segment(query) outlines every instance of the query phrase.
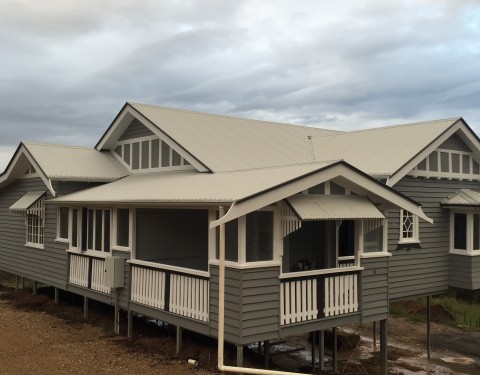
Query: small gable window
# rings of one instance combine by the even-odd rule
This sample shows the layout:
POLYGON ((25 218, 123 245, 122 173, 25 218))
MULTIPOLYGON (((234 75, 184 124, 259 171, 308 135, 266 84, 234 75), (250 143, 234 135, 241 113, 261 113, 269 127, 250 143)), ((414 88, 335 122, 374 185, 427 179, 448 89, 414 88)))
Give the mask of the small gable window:
POLYGON ((191 164, 169 145, 155 136, 146 136, 144 137, 136 138, 125 140, 120 140, 114 150, 114 154, 128 166, 133 171, 139 171, 158 170, 167 168, 174 169, 191 169, 191 164))
POLYGON ((406 210, 400 210, 400 234, 399 243, 419 243, 418 222, 418 217, 414 215, 410 212, 406 210))

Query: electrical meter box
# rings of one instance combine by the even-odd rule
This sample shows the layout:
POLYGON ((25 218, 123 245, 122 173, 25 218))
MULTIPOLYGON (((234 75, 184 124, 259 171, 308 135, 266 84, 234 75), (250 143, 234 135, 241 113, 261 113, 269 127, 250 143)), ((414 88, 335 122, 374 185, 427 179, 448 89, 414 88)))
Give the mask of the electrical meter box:
POLYGON ((125 259, 121 257, 106 257, 105 260, 105 281, 107 285, 112 288, 120 288, 124 287, 124 265, 125 259))

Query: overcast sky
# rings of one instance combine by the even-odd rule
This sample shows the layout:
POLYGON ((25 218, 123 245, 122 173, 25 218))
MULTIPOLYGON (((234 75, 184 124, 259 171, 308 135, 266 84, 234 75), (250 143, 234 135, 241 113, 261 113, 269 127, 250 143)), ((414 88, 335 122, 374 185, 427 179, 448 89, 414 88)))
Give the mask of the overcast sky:
POLYGON ((461 116, 480 134, 480 2, 473 0, 415 0, 409 1, 361 0, 344 1, 294 0, 196 0, 111 0, 0 0, 0 170, 4 169, 20 140, 25 140, 93 146, 127 100, 131 101, 231 115, 347 130, 423 120, 461 116))

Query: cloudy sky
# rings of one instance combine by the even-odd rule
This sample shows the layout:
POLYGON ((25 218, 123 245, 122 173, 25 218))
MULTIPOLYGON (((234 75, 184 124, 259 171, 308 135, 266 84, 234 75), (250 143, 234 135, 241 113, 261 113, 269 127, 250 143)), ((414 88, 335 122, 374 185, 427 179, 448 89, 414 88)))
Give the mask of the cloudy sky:
POLYGON ((254 118, 348 130, 359 128, 457 116, 461 116, 480 134, 480 3, 476 0, 354 0, 350 1, 286 0, 141 0, 0 0, 0 170, 3 170, 19 142, 25 140, 93 146, 127 100, 137 102, 254 118))

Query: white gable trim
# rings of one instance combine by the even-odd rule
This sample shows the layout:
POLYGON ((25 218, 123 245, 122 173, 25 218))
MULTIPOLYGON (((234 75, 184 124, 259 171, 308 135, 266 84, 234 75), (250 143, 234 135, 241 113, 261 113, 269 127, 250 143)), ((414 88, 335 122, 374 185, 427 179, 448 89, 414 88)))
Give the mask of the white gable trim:
POLYGON ((183 158, 189 162, 192 166, 200 172, 207 172, 210 170, 179 144, 134 108, 127 103, 118 115, 112 124, 100 140, 96 146, 97 150, 109 149, 113 151, 123 133, 128 127, 133 119, 137 119, 139 121, 159 138, 167 144, 179 154, 183 158))
POLYGON ((457 132, 460 137, 472 151, 473 154, 476 159, 480 161, 480 144, 477 138, 472 133, 468 127, 464 122, 462 118, 455 122, 455 123, 436 139, 420 152, 416 156, 406 163, 398 170, 389 177, 386 182, 386 186, 393 186, 416 167, 420 162, 430 155, 430 153, 434 151, 438 148, 450 137, 457 132))
POLYGON ((8 166, 6 171, 0 176, 0 188, 9 183, 19 178, 23 178, 25 170, 24 170, 23 166, 18 165, 22 155, 25 156, 30 164, 33 165, 36 171, 36 177, 40 178, 53 196, 53 197, 57 196, 52 186, 51 181, 44 172, 43 170, 30 153, 24 144, 20 144, 19 148, 18 148, 8 166), (22 168, 21 172, 18 171, 18 168, 22 168))
POLYGON ((219 219, 210 223, 210 229, 258 209, 279 201, 321 183, 331 180, 335 178, 350 181, 352 186, 355 185, 358 189, 353 188, 351 191, 357 191, 365 193, 372 199, 382 204, 384 208, 401 208, 411 212, 430 223, 434 221, 426 215, 418 204, 393 190, 372 179, 372 178, 357 171, 345 162, 341 162, 325 168, 324 168, 295 180, 269 190, 233 203, 226 214, 219 219))

